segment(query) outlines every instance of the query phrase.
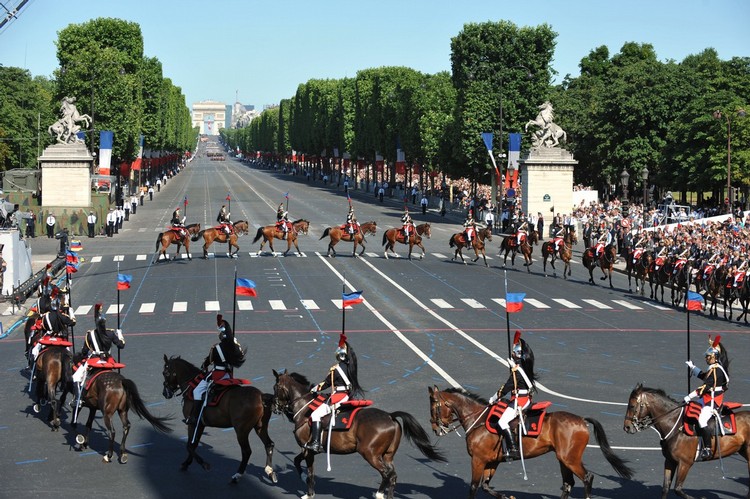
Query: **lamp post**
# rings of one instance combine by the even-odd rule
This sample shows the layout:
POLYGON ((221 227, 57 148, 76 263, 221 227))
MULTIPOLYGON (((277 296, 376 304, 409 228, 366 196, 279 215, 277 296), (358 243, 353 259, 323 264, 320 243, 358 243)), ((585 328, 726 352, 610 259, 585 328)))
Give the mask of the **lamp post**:
MULTIPOLYGON (((734 202, 731 184, 731 124, 733 117, 731 113, 722 112, 721 110, 715 110, 713 114, 714 119, 720 120, 723 116, 725 118, 727 125, 727 196, 729 203, 728 209, 730 213, 733 208, 733 202, 734 202)), ((746 116, 746 111, 741 108, 736 111, 736 116, 742 118, 746 116)))
POLYGON ((628 207, 629 203, 628 196, 628 187, 629 179, 630 175, 624 167, 620 175, 620 179, 623 190, 623 199, 621 203, 622 207, 622 216, 624 217, 628 216, 628 207))
POLYGON ((643 187, 643 209, 642 207, 643 215, 643 228, 645 229, 647 225, 647 211, 648 209, 647 186, 649 171, 645 165, 641 172, 641 176, 643 187))

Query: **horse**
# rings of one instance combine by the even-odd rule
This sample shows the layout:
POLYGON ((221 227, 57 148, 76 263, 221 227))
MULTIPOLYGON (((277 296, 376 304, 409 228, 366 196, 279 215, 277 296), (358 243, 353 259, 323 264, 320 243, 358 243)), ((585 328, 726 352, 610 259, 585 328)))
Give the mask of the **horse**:
POLYGON ((672 273, 673 263, 670 258, 655 256, 650 269, 649 270, 650 298, 656 301, 659 289, 661 288, 661 302, 664 303, 664 287, 669 281, 672 273))
MULTIPOLYGON (((471 247, 475 253, 475 258, 471 261, 474 262, 478 261, 480 251, 483 258, 485 266, 488 266, 485 249, 485 239, 492 241, 492 228, 488 226, 478 229, 474 237, 471 242, 471 247)), ((466 242, 464 232, 453 234, 449 241, 449 247, 453 248, 455 245, 456 249, 452 261, 456 260, 457 257, 460 257, 462 262, 466 264, 462 254, 462 248, 466 246, 466 242)))
POLYGON ((591 284, 595 284, 593 276, 593 271, 597 266, 601 268, 603 275, 600 279, 603 280, 609 279, 609 284, 610 288, 613 288, 612 279, 612 275, 614 271, 614 263, 617 259, 616 248, 616 244, 612 244, 605 247, 604 252, 598 257, 596 257, 594 248, 587 248, 582 255, 582 264, 588 269, 590 277, 588 282, 591 284))
MULTIPOLYGON (((630 435, 652 427, 659 434, 661 447, 664 458, 664 472, 661 498, 666 499, 673 480, 675 483, 674 492, 684 499, 694 499, 683 490, 683 484, 695 460, 700 437, 688 435, 678 427, 685 411, 685 405, 672 399, 662 390, 645 387, 639 383, 629 395, 623 430, 630 435)), ((737 432, 732 435, 715 436, 716 450, 711 459, 723 458, 738 453, 748 462, 750 455, 750 411, 734 411, 737 432)))
POLYGON ((573 247, 578 241, 575 231, 571 230, 566 230, 563 239, 563 244, 556 253, 553 242, 547 241, 542 244, 543 268, 546 278, 546 268, 547 260, 551 255, 551 264, 553 271, 553 276, 556 277, 555 260, 559 257, 565 264, 563 272, 564 279, 571 275, 571 267, 570 263, 572 258, 572 251, 573 247))
MULTIPOLYGON (((471 480, 469 498, 473 499, 479 487, 494 497, 508 499, 505 495, 494 490, 489 484, 496 471, 498 464, 506 460, 500 440, 500 434, 490 432, 487 428, 488 401, 460 388, 452 388, 442 391, 435 385, 428 387, 432 428, 436 435, 443 436, 463 427, 465 434, 467 450, 471 458, 471 480)), ((574 485, 574 474, 583 482, 585 497, 590 498, 594 475, 583 466, 582 459, 590 437, 587 422, 593 426, 595 439, 608 462, 619 476, 629 479, 634 474, 624 460, 615 454, 609 444, 603 427, 596 419, 583 417, 564 411, 546 412, 539 435, 535 437, 524 436, 520 446, 525 460, 554 451, 561 468, 563 482, 561 499, 567 499, 574 485)))
MULTIPOLYGON (((79 445, 78 450, 85 450, 88 446, 89 436, 97 411, 101 410, 109 442, 108 449, 103 457, 103 463, 110 463, 114 452, 114 444, 116 433, 113 423, 113 417, 116 412, 119 416, 123 427, 123 435, 120 445, 119 463, 123 464, 127 463, 128 457, 126 447, 126 441, 130 428, 128 413, 132 408, 139 417, 148 421, 154 429, 162 433, 169 433, 173 430, 165 423, 171 419, 167 417, 158 417, 150 413, 139 393, 135 383, 114 370, 107 369, 100 373, 90 373, 88 387, 81 398, 82 406, 90 408, 85 433, 76 435, 76 441, 79 445)), ((83 356, 79 353, 73 361, 82 361, 83 356)))
MULTIPOLYGON (((249 433, 254 430, 265 446, 266 460, 264 472, 273 483, 277 483, 277 476, 272 463, 274 443, 269 436, 268 431, 271 414, 272 397, 251 386, 235 386, 228 389, 215 406, 209 405, 204 408, 198 426, 193 423, 188 425, 187 458, 181 465, 181 470, 185 471, 194 459, 207 471, 211 467, 196 451, 205 427, 234 428, 238 442, 241 448, 241 461, 238 470, 231 478, 231 483, 236 483, 245 471, 252 452, 249 441, 249 433)), ((164 354, 163 385, 163 395, 167 400, 176 395, 183 395, 183 415, 187 418, 191 413, 194 402, 191 385, 195 386, 194 380, 202 372, 199 368, 178 356, 168 357, 164 354)))
POLYGON ((500 246, 500 252, 504 252, 504 256, 503 269, 506 266, 508 253, 511 252, 511 264, 514 266, 515 257, 517 252, 520 251, 524 257, 525 262, 523 266, 527 267, 527 272, 530 273, 530 266, 533 262, 532 257, 533 245, 538 243, 539 234, 533 230, 528 233, 526 237, 519 246, 514 244, 516 235, 504 236, 500 246))
MULTIPOLYGON (((702 279, 705 284, 706 291, 704 297, 706 303, 711 302, 708 306, 709 316, 718 317, 718 295, 724 290, 725 286, 727 270, 726 266, 722 265, 714 268, 709 277, 702 279)), ((701 272, 705 273, 705 269, 701 272)))
POLYGON ((648 250, 641 250, 641 253, 635 258, 635 251, 629 253, 626 257, 626 270, 628 278, 628 282, 629 292, 632 292, 631 281, 634 275, 636 287, 636 293, 640 291, 641 296, 645 296, 645 283, 652 265, 653 259, 653 253, 648 250))
POLYGON ((228 245, 228 256, 231 258, 236 258, 240 248, 237 243, 238 237, 248 233, 248 222, 241 220, 233 223, 234 231, 229 236, 221 229, 214 227, 197 232, 191 237, 191 241, 197 242, 202 236, 204 240, 203 251, 203 258, 208 259, 208 247, 215 241, 222 243, 226 242, 228 245), (237 248, 232 253, 232 247, 237 248))
MULTIPOLYGON (((372 407, 355 408, 356 414, 350 413, 349 418, 351 422, 348 431, 330 431, 328 446, 331 454, 350 454, 357 452, 374 468, 381 474, 381 481, 375 499, 392 499, 397 480, 397 476, 393 460, 399 446, 402 434, 415 445, 424 456, 433 461, 445 462, 444 456, 432 446, 427 433, 413 416, 403 411, 388 412, 372 407)), ((308 406, 317 395, 310 393, 311 385, 305 377, 297 373, 278 372, 273 370, 276 381, 274 387, 274 398, 275 412, 285 414, 290 421, 294 423, 294 435, 298 444, 302 446, 309 440, 310 428, 308 421, 311 412, 308 406)), ((294 464, 298 474, 302 475, 301 461, 305 460, 307 467, 307 495, 302 496, 312 498, 315 494, 314 453, 304 449, 294 459, 294 464)), ((324 442, 328 432, 324 431, 323 436, 324 442)), ((357 401, 351 401, 356 407, 357 401)), ((324 420, 324 428, 328 424, 324 420)))
POLYGON ((359 254, 361 256, 366 249, 364 244, 365 240, 365 235, 376 235, 377 225, 375 221, 371 221, 363 223, 359 226, 359 230, 354 234, 352 234, 338 226, 334 227, 329 227, 325 229, 323 234, 319 240, 321 240, 326 236, 330 237, 328 248, 327 256, 337 256, 334 247, 339 241, 344 241, 353 242, 353 257, 357 256, 356 250, 358 245, 363 246, 359 254))
POLYGON ((738 315, 738 320, 745 315, 745 321, 747 324, 747 304, 750 300, 750 289, 748 286, 749 277, 746 276, 735 288, 734 281, 734 277, 727 269, 727 274, 725 280, 723 304, 724 314, 724 318, 731 321, 733 317, 733 312, 732 305, 734 301, 739 301, 743 309, 743 313, 738 315), (727 303, 729 306, 729 314, 727 318, 727 303))
POLYGON ((388 259, 388 253, 389 249, 396 257, 400 256, 395 252, 395 245, 397 242, 403 244, 409 244, 409 250, 408 257, 411 261, 412 250, 415 245, 422 249, 421 259, 425 256, 426 251, 422 243, 422 237, 431 238, 431 227, 429 223, 424 223, 415 226, 413 230, 409 234, 408 243, 405 237, 402 228, 391 228, 385 231, 382 239, 382 243, 385 247, 384 254, 385 258, 388 259))
MULTIPOLYGON (((34 412, 39 413, 43 404, 49 401, 50 408, 49 421, 52 431, 58 431, 61 425, 60 416, 60 411, 64 403, 66 394, 71 392, 70 384, 72 380, 71 355, 68 348, 72 343, 65 341, 61 346, 47 346, 40 353, 35 362, 32 380, 36 377, 36 389, 35 393, 37 402, 33 406, 34 412), (61 393, 60 399, 56 396, 58 389, 61 393)), ((64 336, 58 338, 64 340, 64 336)))
POLYGON ((679 306, 688 290, 688 274, 690 270, 689 264, 686 262, 677 269, 676 260, 670 280, 671 290, 671 302, 673 307, 679 306))
POLYGON ((293 244, 299 256, 302 256, 297 243, 298 234, 307 235, 309 227, 309 220, 301 219, 292 223, 292 228, 287 232, 285 237, 283 231, 277 229, 276 225, 269 225, 259 228, 253 241, 251 242, 256 243, 259 239, 263 238, 258 253, 260 255, 266 242, 268 243, 272 253, 275 257, 275 252, 273 246, 273 240, 276 239, 286 240, 288 245, 287 249, 283 254, 285 257, 290 250, 293 244))
MULTIPOLYGON (((191 260, 191 256, 189 248, 190 240, 189 233, 183 237, 176 229, 170 229, 164 232, 160 232, 157 237, 155 249, 156 253, 155 257, 152 263, 158 262, 163 254, 165 260, 169 260, 166 253, 167 249, 172 243, 176 244, 176 252, 174 258, 175 260, 180 253, 181 245, 184 244, 188 260, 191 260), (161 250, 158 248, 161 243, 161 250)), ((198 226, 199 230, 199 224, 193 224, 198 226)))

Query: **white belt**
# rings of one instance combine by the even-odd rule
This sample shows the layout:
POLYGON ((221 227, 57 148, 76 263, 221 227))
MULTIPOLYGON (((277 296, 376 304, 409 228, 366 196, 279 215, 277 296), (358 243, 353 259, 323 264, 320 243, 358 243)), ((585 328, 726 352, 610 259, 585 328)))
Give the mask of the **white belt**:
POLYGON ((222 366, 215 366, 214 370, 219 370, 223 371, 227 369, 226 368, 222 366))
POLYGON ((336 386, 335 389, 336 392, 347 391, 349 390, 349 388, 345 386, 336 386))
POLYGON ((517 393, 517 395, 528 395, 529 393, 529 391, 527 390, 518 390, 517 393))

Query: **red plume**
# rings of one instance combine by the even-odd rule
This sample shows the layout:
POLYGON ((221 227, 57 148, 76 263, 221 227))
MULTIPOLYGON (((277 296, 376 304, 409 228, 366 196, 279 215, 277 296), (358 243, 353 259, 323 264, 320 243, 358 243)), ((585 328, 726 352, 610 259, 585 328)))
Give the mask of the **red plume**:
POLYGON ((347 338, 345 334, 343 333, 341 333, 338 345, 339 348, 344 348, 346 345, 347 338))
POLYGON ((518 343, 521 337, 521 332, 520 330, 516 330, 515 333, 513 343, 514 344, 518 343))
POLYGON ((49 269, 53 267, 52 266, 49 262, 47 265, 46 263, 46 269, 49 270, 49 269))
POLYGON ((95 313, 99 313, 101 310, 103 306, 103 304, 102 303, 99 303, 95 304, 95 313))
MULTIPOLYGON (((721 339, 721 335, 717 335, 712 344, 713 348, 718 348, 721 339)), ((710 337, 709 338, 710 340, 710 337)))

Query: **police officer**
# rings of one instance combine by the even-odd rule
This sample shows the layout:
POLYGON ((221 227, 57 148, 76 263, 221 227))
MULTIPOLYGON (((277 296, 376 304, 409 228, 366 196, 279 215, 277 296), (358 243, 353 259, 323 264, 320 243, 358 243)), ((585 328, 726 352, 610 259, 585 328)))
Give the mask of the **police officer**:
POLYGON ((90 212, 87 218, 88 236, 90 238, 94 238, 95 236, 95 226, 97 219, 97 218, 93 211, 90 211, 90 212))

